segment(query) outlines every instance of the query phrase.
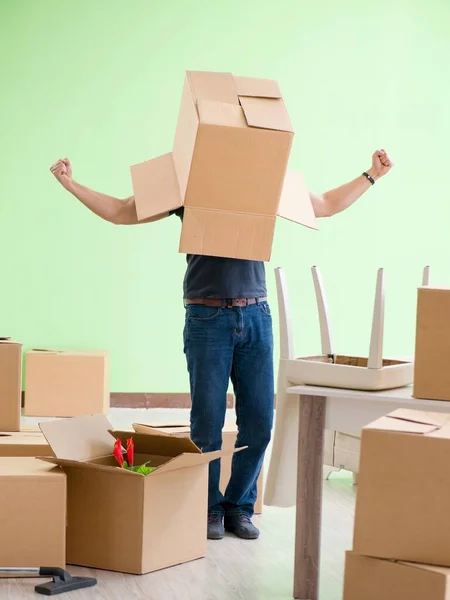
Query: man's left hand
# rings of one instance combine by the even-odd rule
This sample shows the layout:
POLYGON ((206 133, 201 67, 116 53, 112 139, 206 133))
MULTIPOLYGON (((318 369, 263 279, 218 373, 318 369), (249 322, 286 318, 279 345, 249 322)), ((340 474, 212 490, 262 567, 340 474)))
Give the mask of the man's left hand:
POLYGON ((371 167, 368 172, 372 176, 374 180, 376 180, 387 174, 393 166, 393 161, 385 150, 381 149, 374 152, 372 156, 372 163, 371 167))

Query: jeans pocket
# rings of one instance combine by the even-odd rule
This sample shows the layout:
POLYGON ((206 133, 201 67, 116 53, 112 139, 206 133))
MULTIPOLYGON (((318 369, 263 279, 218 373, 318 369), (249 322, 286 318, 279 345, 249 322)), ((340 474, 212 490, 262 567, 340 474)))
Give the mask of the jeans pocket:
POLYGON ((188 321, 192 322, 211 321, 217 318, 221 313, 223 309, 220 307, 210 307, 202 305, 187 305, 186 310, 186 317, 188 321))
POLYGON ((261 311, 265 316, 270 318, 272 316, 269 304, 267 302, 263 302, 258 305, 261 311))

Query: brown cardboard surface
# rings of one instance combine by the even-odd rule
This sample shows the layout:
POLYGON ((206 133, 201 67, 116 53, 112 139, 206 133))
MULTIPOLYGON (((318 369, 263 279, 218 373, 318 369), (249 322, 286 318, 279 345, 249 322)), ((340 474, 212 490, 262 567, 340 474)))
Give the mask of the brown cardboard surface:
POLYGON ((28 416, 49 417, 69 417, 90 414, 106 413, 109 409, 109 352, 94 352, 30 350, 26 353, 25 366, 25 399, 24 414, 28 416))
POLYGON ((4 567, 33 567, 46 566, 65 567, 66 499, 66 477, 61 469, 32 458, 2 458, 0 460, 0 565, 4 567))
POLYGON ((422 287, 418 291, 416 325, 413 396, 418 398, 450 401, 450 288, 440 288, 422 287))
POLYGON ((359 554, 374 557, 393 559, 450 567, 450 514, 448 510, 448 498, 450 494, 450 474, 447 457, 450 451, 450 428, 448 415, 409 410, 398 410, 364 428, 362 432, 358 491, 356 501, 354 540, 354 550, 359 554))
MULTIPOLYGON (((133 424, 135 431, 142 433, 146 433, 150 428, 155 435, 182 437, 189 437, 190 433, 189 422, 182 423, 178 422, 176 423, 167 423, 162 425, 153 423, 147 424, 133 424)), ((230 454, 235 447, 237 436, 237 429, 235 424, 226 423, 222 432, 222 449, 230 454)), ((224 493, 231 477, 232 459, 232 455, 228 455, 221 458, 220 491, 224 493)), ((257 497, 254 508, 255 514, 261 514, 263 511, 263 492, 264 474, 262 470, 258 479, 257 486, 257 497)))
POLYGON ((361 556, 349 551, 346 556, 343 600, 450 600, 450 570, 445 568, 438 568, 425 565, 383 560, 361 556))
POLYGON ((183 205, 192 210, 184 216, 179 250, 183 253, 269 261, 271 254, 275 220, 278 215, 317 230, 317 225, 308 191, 300 175, 291 175, 285 180, 293 137, 293 128, 277 82, 273 80, 234 76, 230 73, 218 73, 187 71, 185 78, 172 153, 130 168, 138 216, 140 220, 183 205))
POLYGON ((52 452, 42 433, 40 432, 0 432, 0 457, 21 457, 52 456, 52 452))
POLYGON ((317 229, 317 223, 313 208, 310 200, 309 193, 302 174, 287 170, 282 190, 278 212, 278 216, 313 229, 317 229))
POLYGON ((22 372, 22 344, 13 341, 8 338, 0 338, 0 430, 7 431, 18 431, 20 427, 22 372))
POLYGON ((142 574, 205 556, 206 542, 208 461, 226 455, 226 451, 219 453, 203 454, 190 439, 113 430, 105 417, 95 415, 39 424, 56 455, 73 458, 42 458, 43 461, 61 465, 68 476, 67 563, 71 564, 137 574, 142 574), (118 468, 112 455, 115 437, 124 441, 131 435, 135 441, 136 464, 150 460, 150 465, 157 468, 146 477, 118 468), (73 460, 74 456, 89 457, 82 460, 73 460))
POLYGON ((185 208, 184 218, 180 244, 180 251, 192 254, 204 254, 210 256, 221 256, 225 254, 232 254, 234 258, 244 259, 250 254, 257 256, 259 260, 269 260, 271 251, 275 228, 275 217, 259 215, 254 215, 199 209, 185 208))
POLYGON ((132 166, 131 169, 134 185, 134 193, 136 200, 136 206, 138 221, 179 208, 182 204, 179 186, 174 166, 172 154, 168 153, 157 158, 132 166))

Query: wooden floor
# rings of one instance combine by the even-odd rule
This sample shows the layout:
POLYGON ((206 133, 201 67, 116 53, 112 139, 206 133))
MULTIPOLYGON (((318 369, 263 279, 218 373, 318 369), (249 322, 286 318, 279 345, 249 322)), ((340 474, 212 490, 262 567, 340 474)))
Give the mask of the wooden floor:
MULTIPOLYGON (((68 568, 72 574, 92 575, 98 578, 98 585, 94 588, 71 593, 63 596, 75 600, 284 600, 291 600, 293 580, 294 509, 281 509, 264 507, 263 515, 255 518, 255 523, 261 528, 261 538, 256 541, 243 541, 231 536, 219 541, 209 541, 207 558, 140 577, 108 572, 77 568, 68 568)), ((322 541, 323 549, 320 600, 341 600, 344 557, 345 550, 351 548, 354 502, 355 494, 350 473, 334 473, 330 480, 324 483, 324 517, 322 541)), ((126 409, 113 409, 109 417, 115 428, 128 426, 135 421, 162 423, 169 420, 186 419, 187 411, 172 409, 131 410, 126 409)), ((0 580, 0 597, 4 600, 14 600, 32 596, 36 580, 0 580)), ((34 423, 32 419, 27 419, 26 423, 34 423)))

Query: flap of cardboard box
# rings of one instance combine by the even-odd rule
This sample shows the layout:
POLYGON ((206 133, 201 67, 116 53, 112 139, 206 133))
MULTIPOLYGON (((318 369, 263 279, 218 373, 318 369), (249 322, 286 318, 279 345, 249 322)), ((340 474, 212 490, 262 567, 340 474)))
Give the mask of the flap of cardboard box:
POLYGON ((114 443, 114 438, 110 433, 111 425, 105 415, 89 415, 43 422, 39 424, 41 430, 55 455, 59 459, 64 459, 72 461, 83 461, 112 455, 114 443))
POLYGON ((247 123, 250 127, 255 127, 293 133, 293 130, 286 107, 282 99, 265 98, 245 96, 240 96, 239 100, 245 115, 247 123))
POLYGON ((159 157, 135 165, 130 168, 136 208, 137 218, 140 221, 163 214, 181 207, 183 202, 171 152, 159 157))
POLYGON ((226 72, 187 71, 187 76, 192 96, 196 105, 199 100, 207 100, 215 102, 220 102, 237 105, 239 104, 235 78, 233 77, 232 73, 226 72))
MULTIPOLYGON (((141 423, 137 423, 133 424, 133 429, 138 433, 147 433, 150 429, 156 434, 165 435, 190 434, 190 428, 189 419, 184 422, 178 421, 174 422, 154 423, 149 423, 145 424, 141 423)), ((222 430, 223 435, 230 433, 237 434, 237 427, 236 423, 230 422, 226 422, 222 430)))
POLYGON ((190 432, 190 428, 189 424, 164 424, 160 425, 154 424, 146 424, 134 423, 133 428, 137 433, 141 433, 146 434, 151 433, 154 435, 169 436, 188 433, 190 432))
MULTIPOLYGON (((179 469, 186 468, 203 464, 206 464, 212 461, 223 457, 228 456, 246 449, 246 447, 242 447, 242 448, 203 453, 198 454, 186 453, 176 457, 163 464, 155 469, 154 474, 160 474, 179 469)), ((171 438, 174 439, 183 439, 181 438, 171 438)))
POLYGON ((225 211, 201 209, 186 207, 185 209, 180 244, 180 252, 190 254, 204 254, 210 256, 221 256, 233 258, 267 261, 270 259, 275 227, 276 216, 237 213, 225 211))
POLYGON ((443 429, 450 421, 450 415, 438 413, 433 413, 408 409, 398 409, 368 425, 364 427, 364 430, 380 430, 398 433, 408 433, 413 434, 428 435, 443 429))
POLYGON ((163 435, 152 428, 148 428, 138 433, 131 434, 125 431, 111 431, 113 436, 125 443, 126 439, 132 437, 134 441, 136 453, 162 456, 171 458, 176 457, 184 453, 201 454, 200 449, 188 438, 179 438, 168 435, 163 435))
POLYGON ((274 80, 239 76, 235 76, 234 78, 238 96, 242 96, 266 98, 281 99, 282 97, 278 82, 274 80))
POLYGON ((239 105, 202 99, 198 101, 197 106, 199 121, 203 124, 217 125, 221 126, 232 127, 247 128, 248 126, 242 107, 239 105))
POLYGON ((281 194, 278 212, 278 216, 318 231, 317 221, 307 187, 304 180, 303 176, 299 173, 288 170, 286 173, 281 194))

